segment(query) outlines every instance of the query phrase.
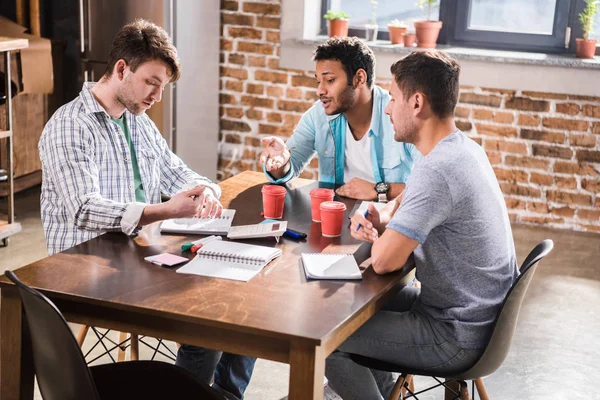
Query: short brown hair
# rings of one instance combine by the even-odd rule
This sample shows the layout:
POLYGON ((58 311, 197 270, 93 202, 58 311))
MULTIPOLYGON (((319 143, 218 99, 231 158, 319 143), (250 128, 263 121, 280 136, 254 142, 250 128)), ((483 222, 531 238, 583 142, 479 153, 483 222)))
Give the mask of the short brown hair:
POLYGON ((422 92, 427 98, 433 113, 440 118, 452 116, 458 99, 459 91, 459 84, 460 66, 457 61, 441 51, 431 50, 414 51, 396 62, 391 66, 391 72, 405 99, 411 96, 418 91, 422 92))
POLYGON ((115 65, 120 59, 124 60, 133 72, 142 64, 147 61, 158 60, 165 62, 168 66, 170 70, 170 81, 174 82, 178 80, 180 76, 180 64, 176 49, 168 35, 164 29, 149 21, 142 19, 136 19, 135 21, 126 25, 118 32, 113 41, 111 50, 109 56, 105 76, 110 78, 115 65))

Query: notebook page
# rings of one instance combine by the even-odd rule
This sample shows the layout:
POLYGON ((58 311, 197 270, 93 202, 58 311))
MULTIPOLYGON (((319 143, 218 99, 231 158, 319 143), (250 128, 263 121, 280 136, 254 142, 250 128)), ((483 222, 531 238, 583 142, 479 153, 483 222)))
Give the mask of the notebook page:
POLYGON ((257 260, 265 263, 265 264, 282 254, 281 249, 263 246, 253 245, 230 241, 212 241, 202 247, 198 252, 198 254, 203 255, 203 254, 211 256, 228 257, 245 260, 257 260))
POLYGON ((307 277, 314 279, 362 279, 362 275, 354 257, 348 254, 316 254, 304 253, 301 255, 303 264, 307 277))
POLYGON ((235 210, 229 209, 224 209, 220 218, 183 218, 166 220, 162 222, 160 228, 161 232, 170 233, 212 234, 227 234, 230 228, 235 214, 235 210))
POLYGON ((196 256, 194 259, 176 271, 178 273, 191 274, 210 277, 242 281, 248 281, 258 273, 268 263, 262 262, 249 262, 230 260, 214 259, 207 256, 196 256))

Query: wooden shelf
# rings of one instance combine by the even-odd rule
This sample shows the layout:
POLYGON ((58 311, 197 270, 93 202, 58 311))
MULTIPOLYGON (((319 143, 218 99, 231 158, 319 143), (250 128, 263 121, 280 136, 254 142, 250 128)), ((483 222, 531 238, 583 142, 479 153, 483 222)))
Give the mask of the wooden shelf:
POLYGON ((0 130, 0 139, 4 139, 12 136, 12 131, 8 130, 0 130))
POLYGON ((9 224, 5 221, 0 221, 0 240, 8 237, 21 231, 22 229, 21 224, 19 223, 15 223, 9 224))
POLYGON ((26 48, 28 47, 28 39, 12 38, 0 36, 0 52, 16 50, 26 48))

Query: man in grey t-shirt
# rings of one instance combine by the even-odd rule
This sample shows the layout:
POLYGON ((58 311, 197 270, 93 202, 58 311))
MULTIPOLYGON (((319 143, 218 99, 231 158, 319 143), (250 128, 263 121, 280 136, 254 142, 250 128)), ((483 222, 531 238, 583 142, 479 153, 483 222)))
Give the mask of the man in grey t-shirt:
POLYGON ((460 67, 457 62, 440 51, 412 52, 391 67, 394 78, 390 92, 391 99, 386 112, 391 118, 395 131, 395 140, 413 143, 424 156, 416 165, 402 195, 380 212, 371 206, 367 218, 358 213, 352 218, 351 230, 354 237, 373 243, 372 258, 374 271, 381 274, 399 270, 414 252, 417 276, 423 288, 403 287, 384 309, 371 318, 327 359, 326 374, 333 388, 346 400, 357 399, 366 400, 387 398, 393 386, 391 373, 366 369, 348 358, 348 353, 359 354, 412 368, 442 372, 457 371, 471 366, 481 354, 489 338, 495 317, 504 298, 518 274, 512 234, 504 200, 490 163, 481 147, 456 128, 453 115, 458 96, 460 67))

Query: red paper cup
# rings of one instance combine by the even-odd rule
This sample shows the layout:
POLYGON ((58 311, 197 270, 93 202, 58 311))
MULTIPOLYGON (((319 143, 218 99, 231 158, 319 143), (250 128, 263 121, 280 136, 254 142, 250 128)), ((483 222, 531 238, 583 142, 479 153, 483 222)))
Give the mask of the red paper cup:
POLYGON ((325 201, 320 204, 321 226, 322 235, 326 237, 337 237, 341 235, 344 218, 344 214, 346 207, 344 203, 333 201, 325 201))
POLYGON ((287 191, 285 187, 274 185, 264 185, 261 190, 262 194, 263 202, 263 208, 264 218, 269 219, 281 219, 283 215, 284 205, 285 198, 287 191))
POLYGON ((313 222, 321 222, 321 218, 320 207, 321 203, 325 201, 332 201, 334 197, 334 191, 331 189, 321 188, 317 188, 310 191, 311 203, 311 216, 313 222))

